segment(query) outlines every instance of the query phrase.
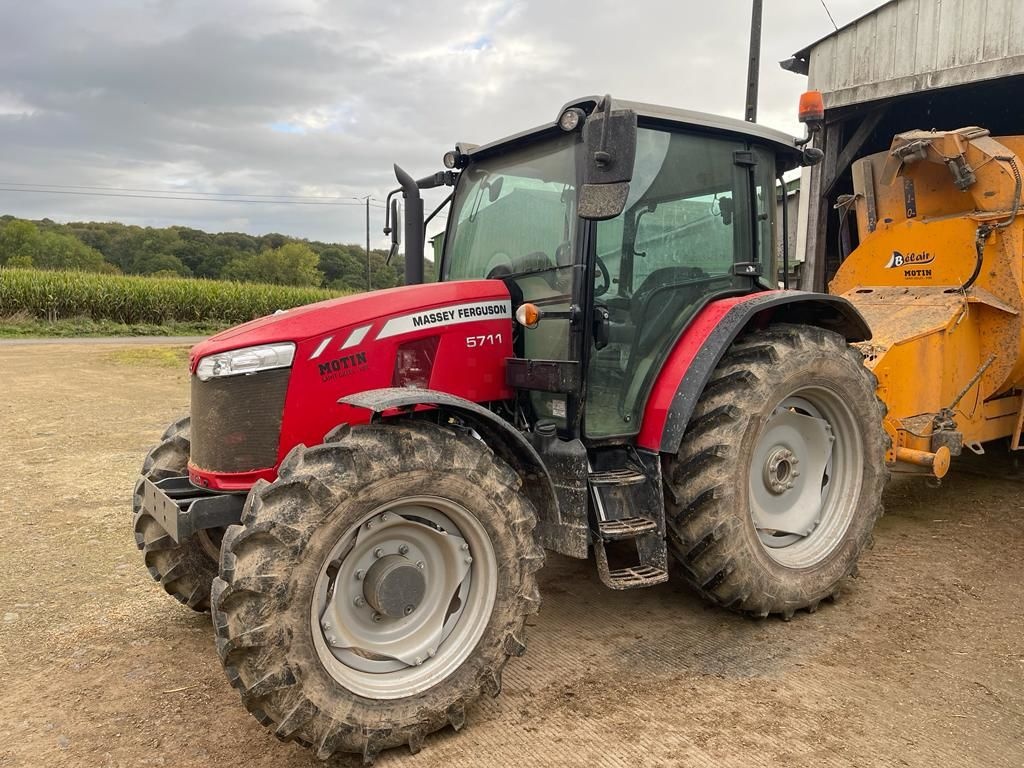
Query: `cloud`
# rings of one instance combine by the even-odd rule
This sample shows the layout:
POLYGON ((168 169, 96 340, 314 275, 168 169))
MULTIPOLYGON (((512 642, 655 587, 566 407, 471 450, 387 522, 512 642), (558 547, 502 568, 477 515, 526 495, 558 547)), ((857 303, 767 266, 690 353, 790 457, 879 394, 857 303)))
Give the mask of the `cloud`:
MULTIPOLYGON (((395 184, 390 166, 396 161, 418 176, 439 168, 441 155, 459 139, 480 143, 553 119, 560 104, 583 94, 610 92, 620 97, 741 116, 743 109, 749 0, 720 0, 716 3, 500 0, 460 6, 435 0, 389 3, 317 0, 155 0, 143 3, 38 1, 11 6, 0 29, 0 182, 194 190, 205 192, 383 198, 395 184)), ((361 242, 364 212, 357 206, 265 205, 0 192, 0 213, 63 219, 94 219, 158 225, 180 223, 212 230, 278 231, 317 239, 361 242)), ((772 126, 796 132, 795 105, 805 79, 779 70, 775 62, 832 30, 818 0, 766 4, 762 49, 761 118, 772 126)), ((841 24, 872 8, 873 0, 832 0, 829 7, 841 24)), ((374 243, 384 241, 375 220, 374 243)))

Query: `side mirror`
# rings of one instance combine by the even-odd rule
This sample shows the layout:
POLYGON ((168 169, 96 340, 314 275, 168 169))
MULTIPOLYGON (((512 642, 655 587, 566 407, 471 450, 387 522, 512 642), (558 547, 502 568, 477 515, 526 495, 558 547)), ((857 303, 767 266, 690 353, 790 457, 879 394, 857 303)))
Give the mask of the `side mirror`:
POLYGON ((389 219, 391 242, 388 259, 388 263, 397 255, 401 241, 401 233, 402 229, 401 216, 397 199, 392 199, 389 219))
POLYGON ((805 147, 802 151, 801 165, 806 167, 816 165, 824 158, 824 153, 820 148, 814 147, 805 147))
POLYGON ((580 217, 589 220, 601 221, 614 218, 622 213, 629 193, 629 182, 620 182, 603 184, 584 184, 580 192, 578 204, 578 212, 580 217))
POLYGON ((631 110, 610 110, 611 99, 606 96, 601 105, 584 124, 583 133, 585 148, 585 166, 583 170, 583 184, 579 197, 579 215, 583 218, 593 220, 604 220, 613 218, 621 213, 627 199, 635 161, 637 130, 637 114, 631 110))

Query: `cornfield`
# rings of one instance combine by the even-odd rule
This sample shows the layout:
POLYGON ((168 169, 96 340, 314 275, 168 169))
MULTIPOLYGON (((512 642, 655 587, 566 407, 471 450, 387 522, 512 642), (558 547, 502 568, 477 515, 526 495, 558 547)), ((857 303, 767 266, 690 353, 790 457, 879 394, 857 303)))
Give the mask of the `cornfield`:
POLYGON ((1 268, 0 273, 0 316, 23 314, 53 321, 75 317, 86 317, 96 320, 111 320, 122 323, 215 322, 234 323, 243 322, 284 309, 337 297, 339 292, 323 289, 191 279, 101 275, 90 273, 1 268))

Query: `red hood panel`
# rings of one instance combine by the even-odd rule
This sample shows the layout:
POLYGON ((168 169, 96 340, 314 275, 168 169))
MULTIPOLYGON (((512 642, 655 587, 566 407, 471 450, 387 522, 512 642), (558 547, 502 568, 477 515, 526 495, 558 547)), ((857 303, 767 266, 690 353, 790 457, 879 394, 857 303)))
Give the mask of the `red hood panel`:
POLYGON ((474 280, 405 286, 342 297, 299 307, 274 315, 266 316, 226 330, 198 344, 191 349, 190 362, 193 369, 196 362, 207 355, 256 345, 286 341, 298 342, 348 326, 371 321, 381 317, 411 312, 457 302, 500 298, 509 299, 509 293, 501 280, 474 280))

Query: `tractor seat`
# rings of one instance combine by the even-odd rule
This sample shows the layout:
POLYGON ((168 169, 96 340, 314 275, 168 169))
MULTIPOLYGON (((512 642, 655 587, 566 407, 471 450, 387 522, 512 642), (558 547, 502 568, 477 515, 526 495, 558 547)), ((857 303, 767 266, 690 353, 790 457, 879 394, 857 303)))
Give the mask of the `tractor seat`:
POLYGON ((699 267, 672 266, 655 270, 646 277, 632 296, 630 313, 635 329, 633 344, 633 355, 643 355, 650 351, 666 328, 672 324, 672 315, 691 302, 695 290, 687 290, 687 284, 709 276, 699 267), (668 321, 657 322, 663 319, 668 321))
POLYGON ((644 389, 650 371, 700 305, 701 300, 712 292, 710 283, 721 279, 725 288, 732 282, 729 275, 713 276, 696 267, 669 267, 654 271, 643 281, 634 295, 630 311, 635 327, 633 342, 626 368, 626 384, 622 393, 621 408, 623 414, 631 414, 644 389))

